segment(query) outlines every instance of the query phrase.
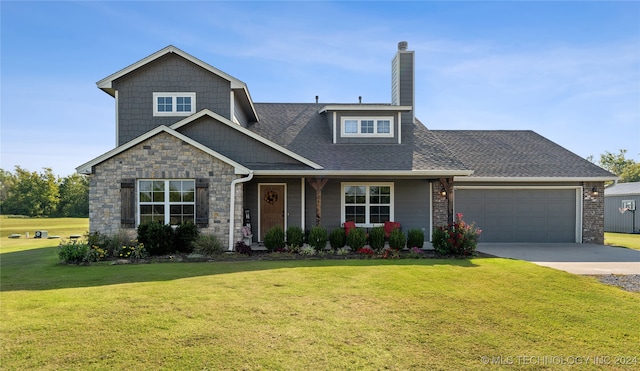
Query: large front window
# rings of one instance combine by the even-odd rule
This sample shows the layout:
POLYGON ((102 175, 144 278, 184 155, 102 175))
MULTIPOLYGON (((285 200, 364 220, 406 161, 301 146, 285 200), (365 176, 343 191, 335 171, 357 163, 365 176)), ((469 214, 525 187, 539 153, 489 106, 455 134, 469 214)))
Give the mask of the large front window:
POLYGON ((393 183, 359 184, 361 183, 342 183, 342 213, 342 221, 354 221, 357 225, 366 226, 380 225, 387 221, 393 220, 393 183))
POLYGON ((155 221, 165 224, 176 225, 188 222, 195 223, 195 180, 139 180, 139 196, 138 201, 139 209, 140 223, 155 221))
POLYGON ((188 116, 195 112, 196 106, 196 93, 153 93, 153 110, 154 116, 188 116))

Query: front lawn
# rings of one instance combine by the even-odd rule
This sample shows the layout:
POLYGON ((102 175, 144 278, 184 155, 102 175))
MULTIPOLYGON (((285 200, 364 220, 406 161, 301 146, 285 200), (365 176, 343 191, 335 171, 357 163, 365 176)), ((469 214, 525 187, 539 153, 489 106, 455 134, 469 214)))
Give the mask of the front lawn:
POLYGON ((556 362, 581 362, 581 368, 594 368, 623 359, 637 367, 640 356, 640 295, 599 283, 595 278, 574 275, 524 262, 504 259, 439 260, 435 259, 254 261, 126 265, 67 266, 58 264, 55 245, 48 247, 4 250, 1 255, 1 342, 2 369, 192 369, 201 370, 224 369, 316 369, 477 369, 502 364, 536 369, 557 368, 556 362))
POLYGON ((615 246, 625 247, 633 249, 640 250, 640 234, 613 233, 607 232, 605 235, 605 244, 615 246))
POLYGON ((88 218, 18 218, 14 217, 0 216, 0 252, 2 253, 36 247, 57 246, 61 239, 68 239, 72 235, 83 235, 87 233, 89 229, 89 222, 88 218), (38 239, 34 238, 35 234, 39 230, 43 230, 48 232, 49 236, 59 236, 60 239, 38 239), (11 239, 7 237, 13 234, 20 234, 21 238, 11 239), (29 239, 26 238, 26 233, 29 233, 29 239))

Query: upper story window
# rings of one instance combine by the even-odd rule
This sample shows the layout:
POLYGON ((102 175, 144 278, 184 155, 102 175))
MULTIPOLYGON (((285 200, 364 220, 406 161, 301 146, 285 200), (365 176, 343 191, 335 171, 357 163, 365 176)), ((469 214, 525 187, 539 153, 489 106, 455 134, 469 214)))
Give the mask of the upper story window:
POLYGON ((342 117, 342 137, 393 137, 393 117, 342 117))
POLYGON ((195 113, 196 105, 196 93, 181 93, 183 92, 176 93, 172 92, 170 93, 153 93, 153 102, 154 116, 188 116, 195 113))

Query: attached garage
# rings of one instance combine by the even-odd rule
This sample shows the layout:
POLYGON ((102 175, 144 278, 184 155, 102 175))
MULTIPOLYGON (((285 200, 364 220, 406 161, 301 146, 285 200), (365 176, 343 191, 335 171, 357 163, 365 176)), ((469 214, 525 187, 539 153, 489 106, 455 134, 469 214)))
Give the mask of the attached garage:
POLYGON ((580 226, 580 187, 572 187, 549 188, 543 187, 519 188, 462 186, 455 189, 455 212, 464 214, 464 220, 469 223, 475 222, 476 226, 482 230, 480 242, 536 242, 540 243, 567 242, 581 242, 580 226))

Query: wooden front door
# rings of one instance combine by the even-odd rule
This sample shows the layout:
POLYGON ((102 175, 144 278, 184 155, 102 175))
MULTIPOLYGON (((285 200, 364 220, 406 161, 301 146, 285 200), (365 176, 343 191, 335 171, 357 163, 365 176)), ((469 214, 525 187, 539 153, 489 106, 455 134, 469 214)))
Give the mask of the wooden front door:
POLYGON ((285 211, 285 186, 282 184, 261 184, 259 188, 260 196, 260 241, 263 241, 267 231, 273 227, 278 225, 285 229, 285 221, 284 217, 285 211))

